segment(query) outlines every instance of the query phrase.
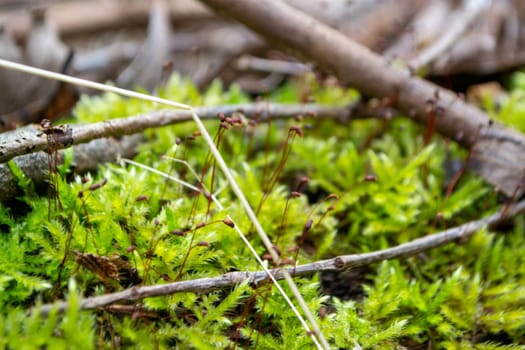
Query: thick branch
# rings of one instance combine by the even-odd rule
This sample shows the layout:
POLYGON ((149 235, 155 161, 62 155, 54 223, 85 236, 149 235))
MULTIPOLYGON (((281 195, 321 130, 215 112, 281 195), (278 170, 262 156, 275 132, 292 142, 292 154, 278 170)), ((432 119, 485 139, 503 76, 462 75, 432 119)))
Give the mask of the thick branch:
POLYGON ((487 115, 479 109, 464 102, 454 93, 420 78, 412 76, 408 69, 397 69, 382 58, 365 47, 353 41, 336 30, 332 29, 301 12, 280 1, 200 0, 218 11, 225 12, 266 38, 271 43, 314 61, 324 70, 334 73, 343 82, 354 86, 368 96, 388 99, 393 105, 408 116, 425 125, 435 125, 436 131, 457 141, 464 146, 471 149, 472 169, 508 195, 514 195, 516 188, 521 195, 525 158, 525 137, 518 132, 497 123, 492 123, 487 115))
MULTIPOLYGON (((491 216, 434 234, 425 236, 397 246, 369 253, 340 256, 330 259, 303 265, 288 269, 289 273, 294 276, 308 275, 320 271, 341 270, 365 265, 386 260, 412 256, 424 251, 457 241, 463 241, 469 238, 484 227, 493 225, 504 219, 515 216, 525 210, 525 200, 512 206, 503 208, 491 216)), ((103 307, 119 302, 130 302, 140 300, 145 298, 185 292, 204 293, 214 290, 232 287, 246 281, 255 285, 266 281, 267 277, 263 271, 255 272, 233 272, 215 277, 176 282, 166 284, 136 287, 129 288, 123 291, 84 299, 80 302, 81 309, 95 309, 103 307)), ((41 310, 42 314, 47 314, 54 308, 63 311, 67 309, 68 303, 63 301, 58 303, 42 305, 41 310)), ((275 270, 274 275, 277 279, 282 279, 282 274, 275 270)))

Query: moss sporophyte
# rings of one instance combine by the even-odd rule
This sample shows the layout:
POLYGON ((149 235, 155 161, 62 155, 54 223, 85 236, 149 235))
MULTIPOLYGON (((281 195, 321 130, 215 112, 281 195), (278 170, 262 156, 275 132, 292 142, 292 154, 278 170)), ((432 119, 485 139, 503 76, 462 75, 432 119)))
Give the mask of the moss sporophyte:
MULTIPOLYGON (((268 258, 262 263, 273 272, 281 265, 293 274, 309 263, 323 266, 334 257, 361 256, 425 238, 498 211, 498 196, 485 182, 464 171, 451 186, 445 163, 453 159, 466 160, 466 151, 405 119, 354 121, 346 127, 321 115, 250 121, 254 114, 238 112, 215 117, 206 123, 214 142, 271 240, 278 260, 271 257, 231 189, 195 125, 190 122, 147 130, 134 158, 121 164, 104 164, 89 174, 62 169, 54 147, 60 139, 59 125, 42 125, 49 142, 49 188, 47 195, 28 185, 16 201, 28 204, 22 213, 12 205, 0 204, 0 272, 0 306, 0 344, 7 348, 96 348, 118 343, 121 347, 166 348, 265 348, 307 349, 315 346, 298 318, 265 275, 236 230, 243 230, 258 256, 268 258), (254 279, 228 285, 229 278, 251 273, 254 279), (116 299, 105 305, 102 301, 114 295, 116 299)), ((403 258, 363 265, 339 272, 309 272, 294 279, 331 348, 387 349, 429 347, 448 349, 520 349, 525 337, 524 311, 525 253, 522 241, 525 225, 521 215, 509 220, 502 235, 491 228, 478 229, 462 244, 452 243, 403 258)), ((151 112, 159 107, 144 101, 107 94, 82 98, 73 113, 78 124, 151 112)), ((225 90, 218 81, 201 94, 187 81, 174 75, 159 92, 160 97, 193 105, 245 103, 251 101, 236 86, 225 90)), ((288 83, 269 97, 268 105, 275 101, 296 103, 301 84, 307 84, 312 96, 322 96, 325 102, 351 102, 357 93, 338 88, 325 89, 313 79, 288 83)), ((267 102, 259 102, 259 116, 264 115, 267 102)))

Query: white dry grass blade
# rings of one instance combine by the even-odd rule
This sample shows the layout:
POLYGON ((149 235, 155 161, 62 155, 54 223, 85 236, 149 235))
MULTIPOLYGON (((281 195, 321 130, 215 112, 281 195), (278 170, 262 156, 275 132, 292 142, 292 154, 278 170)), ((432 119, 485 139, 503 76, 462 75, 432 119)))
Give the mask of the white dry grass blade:
MULTIPOLYGON (((236 195, 244 208, 249 218, 275 263, 279 266, 280 259, 271 242, 261 225, 234 177, 201 120, 192 107, 188 105, 133 91, 70 76, 2 59, 0 59, 0 67, 67 83, 106 92, 116 93, 120 95, 152 102, 176 108, 189 110, 203 137, 207 143, 219 166, 223 172, 233 191, 236 195)), ((285 269, 280 269, 287 283, 312 327, 312 331, 301 315, 268 270, 267 273, 301 322, 303 326, 319 349, 329 349, 330 347, 328 343, 291 276, 285 269)), ((245 243, 249 242, 239 229, 238 232, 245 243)), ((256 253, 252 251, 260 263, 262 262, 256 253)))

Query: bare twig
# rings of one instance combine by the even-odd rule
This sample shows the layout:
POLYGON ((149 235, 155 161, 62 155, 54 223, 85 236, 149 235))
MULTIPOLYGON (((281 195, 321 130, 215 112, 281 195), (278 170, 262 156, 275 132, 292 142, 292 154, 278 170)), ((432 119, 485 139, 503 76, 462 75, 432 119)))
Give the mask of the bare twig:
MULTIPOLYGON (((55 145, 60 149, 76 144, 85 143, 98 138, 131 134, 141 132, 148 128, 165 126, 192 120, 191 112, 183 110, 163 110, 146 114, 85 125, 72 125, 71 144, 61 144, 55 145)), ((269 116, 273 119, 283 119, 298 115, 309 116, 320 116, 324 118, 339 120, 348 120, 351 108, 311 104, 292 105, 266 104, 251 104, 229 105, 210 107, 201 107, 195 108, 196 113, 203 119, 216 119, 219 112, 228 115, 239 111, 249 118, 258 116, 263 120, 269 116)), ((17 156, 46 150, 48 146, 47 135, 35 127, 28 130, 16 130, 9 133, 0 134, 0 164, 17 156)))
MULTIPOLYGON (((341 270, 365 265, 386 260, 412 256, 424 251, 457 241, 463 241, 469 238, 484 227, 496 224, 502 220, 507 219, 525 211, 525 201, 521 201, 510 207, 504 213, 501 209, 496 213, 485 218, 467 223, 438 233, 422 237, 397 246, 369 253, 346 255, 286 269, 292 276, 302 276, 321 271, 341 270)), ((145 298, 185 292, 206 293, 213 290, 227 288, 240 284, 246 281, 253 285, 257 285, 266 281, 268 277, 262 270, 255 272, 233 272, 215 277, 176 282, 160 285, 155 285, 129 288, 123 291, 84 299, 80 301, 80 308, 88 310, 100 308, 123 301, 130 302, 140 300, 145 298)), ((70 306, 66 301, 43 305, 40 309, 41 314, 46 314, 55 308, 62 312, 70 306)), ((276 279, 283 279, 283 274, 274 269, 273 274, 276 279)))

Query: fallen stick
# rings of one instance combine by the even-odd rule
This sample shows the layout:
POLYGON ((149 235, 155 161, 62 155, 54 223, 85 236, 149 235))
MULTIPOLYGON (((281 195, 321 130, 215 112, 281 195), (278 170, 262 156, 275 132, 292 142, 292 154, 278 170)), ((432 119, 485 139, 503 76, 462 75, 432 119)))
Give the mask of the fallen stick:
MULTIPOLYGON (((131 157, 140 141, 140 136, 123 138, 119 140, 111 138, 115 136, 129 135, 141 132, 147 128, 158 127, 192 121, 191 112, 182 110, 164 110, 136 116, 111 120, 87 125, 57 126, 56 130, 67 130, 70 135, 62 138, 50 139, 54 144, 50 146, 48 136, 42 128, 34 125, 0 134, 0 163, 4 163, 12 159, 22 172, 36 184, 49 180, 49 172, 48 158, 45 152, 49 149, 57 150, 59 163, 61 164, 64 154, 59 150, 73 146, 73 165, 76 171, 80 173, 96 169, 99 164, 116 161, 119 156, 126 157, 131 157)), ((211 107, 201 107, 195 109, 202 119, 217 119, 218 112, 228 116, 238 111, 248 118, 254 118, 263 121, 269 118, 276 119, 290 118, 298 115, 313 116, 344 121, 348 120, 354 110, 360 114, 361 108, 352 109, 348 107, 326 106, 312 104, 292 105, 287 105, 259 103, 253 104, 230 105, 211 107)), ((4 202, 14 198, 19 190, 16 178, 12 173, 7 164, 0 164, 0 202, 4 202)))
MULTIPOLYGON (((115 162, 120 158, 132 158, 136 153, 136 149, 143 140, 142 135, 131 135, 119 139, 115 138, 100 138, 84 144, 77 145, 72 148, 73 156, 72 162, 70 166, 74 173, 81 174, 90 171, 96 171, 101 163, 115 162)), ((38 186, 49 180, 49 161, 47 153, 41 151, 20 156, 13 159, 15 165, 24 174, 25 178, 30 179, 34 185, 38 186)), ((6 202, 15 198, 20 194, 20 190, 17 179, 13 174, 8 164, 0 164, 0 198, 0 202, 6 202)), ((63 164, 65 151, 57 151, 56 158, 59 165, 63 164)), ((51 158, 55 159, 54 154, 51 158)))
POLYGON ((339 80, 360 90, 364 95, 383 99, 414 120, 456 141, 471 151, 469 168, 495 186, 507 196, 521 195, 525 189, 522 185, 524 179, 525 157, 525 136, 514 130, 492 121, 484 112, 473 106, 466 103, 454 93, 413 75, 408 68, 400 69, 394 67, 381 57, 335 30, 280 1, 200 0, 205 4, 236 19, 267 39, 269 43, 313 61, 326 71, 335 74, 339 80))
MULTIPOLYGON (((190 111, 184 110, 163 110, 145 114, 84 125, 62 125, 63 130, 70 129, 70 137, 67 138, 67 142, 58 142, 53 146, 57 149, 67 148, 73 145, 85 143, 98 138, 114 136, 128 135, 141 132, 148 128, 165 126, 192 120, 190 111)), ((227 105, 211 107, 198 107, 193 109, 203 120, 218 119, 218 114, 230 115, 238 111, 248 117, 255 117, 260 116, 262 121, 270 117, 274 119, 283 119, 298 115, 309 116, 321 116, 328 119, 347 120, 351 108, 313 104, 303 104, 293 105, 266 103, 255 103, 253 104, 227 105)), ((8 133, 0 134, 0 163, 3 163, 17 156, 47 150, 49 146, 47 135, 43 129, 35 128, 24 130, 16 130, 8 133)))
MULTIPOLYGON (((368 253, 347 255, 288 268, 288 272, 293 276, 302 276, 322 271, 339 271, 350 268, 362 266, 381 261, 412 256, 424 251, 457 241, 464 241, 472 236, 482 228, 496 224, 502 220, 507 219, 525 211, 525 200, 510 206, 501 208, 498 212, 482 219, 474 221, 434 234, 425 236, 394 247, 368 253)), ((156 285, 131 287, 122 291, 83 299, 79 301, 80 308, 85 310, 101 308, 119 302, 131 302, 150 297, 168 295, 185 292, 198 293, 205 293, 215 290, 233 287, 247 281, 254 286, 268 280, 264 271, 250 272, 240 271, 227 273, 219 276, 156 285)), ((70 305, 65 301, 42 305, 39 309, 44 316, 55 308, 62 313, 70 305)), ((274 277, 278 280, 284 278, 278 270, 273 270, 274 277)))

